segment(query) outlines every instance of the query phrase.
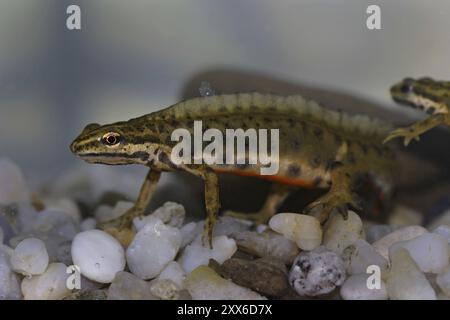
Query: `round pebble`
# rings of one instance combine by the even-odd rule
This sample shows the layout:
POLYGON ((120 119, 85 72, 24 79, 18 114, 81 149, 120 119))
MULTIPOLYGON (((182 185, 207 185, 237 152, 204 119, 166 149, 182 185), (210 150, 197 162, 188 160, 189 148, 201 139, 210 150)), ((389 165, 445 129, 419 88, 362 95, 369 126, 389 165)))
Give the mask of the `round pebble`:
POLYGON ((124 250, 120 243, 113 237, 107 233, 99 230, 89 230, 79 233, 73 240, 71 249, 72 259, 75 265, 79 266, 81 274, 82 274, 89 279, 102 283, 110 283, 114 278, 117 272, 124 270, 125 264, 125 257, 124 250))
POLYGON ((35 238, 28 238, 21 241, 16 247, 11 257, 11 264, 14 270, 15 271, 22 274, 27 276, 34 275, 38 275, 44 273, 48 265, 49 261, 49 256, 47 252, 46 247, 43 241, 39 239, 35 238))
POLYGON ((302 252, 295 260, 291 268, 289 275, 289 282, 291 285, 299 295, 314 296, 325 294, 333 291, 336 287, 341 285, 344 281, 346 276, 344 263, 336 253, 321 246, 310 252, 302 252))
POLYGON ((327 248, 341 255, 345 248, 355 243, 359 239, 365 239, 363 225, 359 215, 352 211, 348 211, 348 216, 346 220, 341 214, 337 213, 332 215, 326 224, 324 228, 323 245, 327 248))
POLYGON ((367 283, 369 275, 367 274, 359 274, 348 277, 340 289, 340 294, 343 300, 388 300, 386 285, 383 281, 380 281, 380 288, 370 288, 367 283))
POLYGON ((71 292, 67 287, 67 279, 69 275, 66 271, 67 267, 61 263, 51 263, 43 274, 29 278, 23 278, 21 286, 22 292, 25 300, 55 300, 62 299, 71 294, 71 292))
POLYGON ((236 242, 232 239, 225 236, 217 236, 219 237, 214 237, 212 242, 213 248, 205 247, 200 240, 196 241, 189 245, 185 248, 179 262, 185 272, 190 272, 196 268, 201 265, 208 265, 209 260, 213 259, 221 264, 226 260, 230 258, 236 252, 237 248, 236 242))
POLYGON ((178 229, 164 224, 160 219, 153 218, 139 230, 126 252, 126 257, 130 271, 141 279, 151 279, 157 276, 165 268, 168 263, 174 259, 181 245, 181 235, 178 229))
POLYGON ((391 266, 389 275, 386 282, 388 294, 389 298, 393 300, 436 300, 436 294, 434 290, 423 273, 419 269, 417 265, 411 257, 406 249, 402 248, 399 248, 394 251, 391 257, 391 266))
POLYGON ((282 234, 287 238, 295 242, 301 250, 312 250, 320 245, 322 241, 322 230, 319 222, 317 218, 307 215, 291 213, 280 213, 275 215, 270 219, 269 224, 270 228, 275 231, 282 234))
POLYGON ((403 227, 392 232, 388 234, 376 241, 372 244, 375 250, 380 254, 386 259, 389 260, 389 249, 394 243, 402 241, 410 240, 419 236, 427 232, 427 230, 420 226, 410 226, 406 227, 403 227))
POLYGON ((398 242, 392 245, 389 250, 391 256, 394 251, 401 247, 407 249, 411 257, 417 264, 422 272, 429 273, 439 273, 443 271, 449 263, 450 257, 450 246, 448 243, 446 238, 440 235, 432 233, 427 233, 407 241, 398 242))

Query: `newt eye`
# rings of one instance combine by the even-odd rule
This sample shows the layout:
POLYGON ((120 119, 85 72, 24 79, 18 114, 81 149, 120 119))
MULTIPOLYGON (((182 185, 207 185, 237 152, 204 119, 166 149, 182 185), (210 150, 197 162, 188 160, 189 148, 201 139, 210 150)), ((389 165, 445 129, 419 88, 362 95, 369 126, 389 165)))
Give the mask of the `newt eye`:
POLYGON ((102 142, 106 145, 109 146, 113 146, 118 144, 119 143, 120 143, 121 138, 120 134, 113 132, 108 132, 110 133, 106 133, 102 138, 102 142))
POLYGON ((400 90, 401 92, 407 94, 405 93, 409 93, 413 91, 413 86, 410 84, 403 84, 400 88, 400 90))

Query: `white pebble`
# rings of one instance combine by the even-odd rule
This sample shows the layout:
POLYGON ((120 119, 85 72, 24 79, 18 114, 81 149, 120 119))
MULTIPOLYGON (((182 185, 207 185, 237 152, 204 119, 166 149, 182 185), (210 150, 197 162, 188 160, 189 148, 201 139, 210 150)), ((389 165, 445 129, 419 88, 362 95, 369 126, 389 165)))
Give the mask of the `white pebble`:
POLYGON ((45 209, 51 211, 64 212, 70 215, 75 222, 79 223, 81 219, 81 216, 80 211, 77 205, 74 200, 67 198, 60 198, 54 199, 50 198, 48 199, 44 199, 44 201, 45 209))
POLYGON ((71 292, 67 287, 67 279, 69 274, 66 272, 67 266, 61 263, 51 263, 43 274, 31 277, 32 278, 23 278, 21 286, 22 292, 25 300, 57 300, 62 299, 69 295, 71 292))
POLYGON ((157 278, 159 280, 169 279, 179 286, 179 288, 183 288, 183 282, 185 278, 185 273, 179 263, 175 261, 171 261, 161 272, 157 278))
MULTIPOLYGON (((214 227, 213 234, 214 237, 223 236, 228 236, 235 232, 238 232, 248 230, 252 226, 253 222, 247 220, 239 219, 228 216, 221 216, 218 220, 214 227)), ((200 225, 203 227, 205 221, 200 225)))
POLYGON ((14 251, 12 249, 4 245, 0 245, 0 300, 18 299, 22 298, 19 279, 17 275, 13 271, 10 262, 10 257, 14 251))
POLYGON ((409 226, 407 227, 403 227, 390 233, 389 234, 374 242, 372 245, 377 252, 382 255, 385 259, 389 260, 389 249, 391 245, 397 242, 403 241, 410 240, 419 236, 427 232, 427 230, 420 226, 409 226))
POLYGON ((301 250, 313 250, 321 244, 322 240, 322 230, 319 222, 317 218, 310 216, 301 214, 289 213, 280 213, 275 215, 270 219, 269 224, 270 228, 277 232, 282 234, 287 238, 295 242, 301 250))
POLYGON ((191 243, 197 236, 196 230, 200 231, 203 228, 198 228, 197 223, 195 222, 191 222, 181 227, 180 232, 182 238, 182 242, 180 247, 183 248, 187 245, 191 243))
POLYGON ((326 224, 324 228, 323 245, 330 250, 331 250, 341 255, 344 249, 353 244, 359 239, 365 239, 363 225, 359 215, 352 211, 348 211, 348 216, 346 220, 341 214, 337 213, 332 215, 329 220, 326 224))
POLYGON ((449 298, 450 296, 450 266, 448 266, 445 270, 436 277, 436 282, 437 284, 444 294, 446 294, 449 298))
POLYGON ((341 297, 345 300, 387 300, 388 298, 386 286, 385 282, 380 280, 380 284, 379 288, 370 288, 367 282, 369 275, 364 273, 362 274, 356 274, 348 277, 340 289, 340 293, 341 297))
POLYGON ((72 259, 75 265, 79 266, 81 274, 94 281, 102 283, 110 283, 114 278, 117 272, 124 270, 125 264, 125 259, 124 250, 120 243, 113 237, 107 233, 99 230, 90 230, 79 233, 73 240, 71 249, 72 259))
POLYGON ((30 199, 30 193, 25 180, 23 174, 18 166, 10 160, 6 158, 0 158, 0 204, 8 204, 17 202, 26 201, 30 199))
POLYGON ((176 284, 176 283, 169 279, 156 279, 152 281, 150 289, 151 293, 155 296, 163 300, 178 300, 180 296, 181 287, 176 284))
POLYGON ((173 202, 168 202, 163 203, 164 204, 149 215, 149 216, 153 217, 158 218, 165 223, 173 227, 180 228, 183 224, 185 216, 185 208, 180 204, 173 202))
POLYGON ((240 251, 248 253, 251 255, 259 257, 268 257, 280 260, 287 265, 291 265, 293 261, 297 256, 299 252, 299 249, 296 243, 280 234, 269 229, 264 232, 260 233, 252 231, 245 231, 232 234, 231 237, 235 240, 240 251))
POLYGON ((321 246, 309 252, 301 252, 292 265, 289 275, 289 282, 291 285, 299 295, 314 296, 325 294, 330 292, 343 283, 346 275, 345 271, 345 267, 342 260, 335 252, 331 251, 323 246, 321 246))
POLYGON ((107 299, 110 300, 156 300, 157 298, 151 293, 150 288, 150 284, 143 280, 128 272, 121 271, 117 273, 108 290, 108 294, 107 299))
POLYGON ((394 251, 391 260, 391 268, 386 283, 389 298, 393 300, 435 300, 436 296, 435 292, 425 276, 419 269, 417 265, 411 257, 406 249, 400 248, 394 251))
POLYGON ((92 230, 96 228, 97 224, 96 220, 94 218, 90 217, 85 219, 81 222, 80 227, 81 231, 83 231, 92 230))
POLYGON ((389 250, 391 257, 393 252, 399 248, 405 248, 409 253, 412 258, 417 264, 422 272, 429 273, 441 273, 449 263, 450 255, 450 247, 446 239, 440 235, 432 233, 425 233, 425 234, 410 240, 394 243, 389 250))
POLYGON ((342 258, 346 266, 347 272, 352 275, 359 274, 367 272, 367 267, 371 265, 375 265, 379 267, 382 272, 386 270, 388 265, 388 261, 383 257, 368 243, 365 240, 359 239, 352 245, 346 248, 342 254, 342 258))
POLYGON ((49 256, 46 249, 44 242, 42 240, 35 238, 27 238, 20 242, 16 247, 11 257, 11 264, 14 270, 15 271, 22 274, 27 276, 34 275, 38 275, 44 273, 48 265, 49 261, 49 256))
POLYGON ((160 219, 154 218, 143 227, 139 231, 135 236, 131 244, 127 249, 126 254, 128 265, 132 273, 142 279, 151 279, 157 276, 165 267, 168 263, 174 259, 181 245, 181 235, 178 229, 164 224, 160 219))
POLYGON ((184 283, 186 289, 187 289, 194 300, 266 300, 266 298, 251 290, 235 284, 232 281, 224 279, 217 274, 214 270, 206 266, 199 266, 190 273, 188 274, 184 283))
POLYGON ((201 241, 195 241, 191 244, 187 246, 184 250, 179 262, 185 272, 188 273, 196 268, 201 265, 208 265, 209 259, 213 259, 221 264, 226 260, 230 258, 235 253, 237 249, 236 242, 232 239, 225 236, 219 236, 213 238, 212 244, 214 249, 210 249, 209 246, 203 246, 201 241))

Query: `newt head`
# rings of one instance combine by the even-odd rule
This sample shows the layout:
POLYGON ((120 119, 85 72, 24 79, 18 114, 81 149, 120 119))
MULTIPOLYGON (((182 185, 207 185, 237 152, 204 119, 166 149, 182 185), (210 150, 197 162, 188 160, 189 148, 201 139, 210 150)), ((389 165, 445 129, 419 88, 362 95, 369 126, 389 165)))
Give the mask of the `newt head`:
POLYGON ((425 111, 431 114, 435 113, 436 111, 445 112, 448 97, 449 85, 448 83, 441 81, 436 81, 427 77, 416 79, 406 78, 392 86, 390 90, 391 95, 394 101, 398 103, 411 106, 425 111))
POLYGON ((116 123, 102 126, 98 124, 90 124, 86 126, 78 137, 70 144, 70 150, 75 154, 84 160, 90 163, 98 163, 111 165, 132 164, 141 163, 145 164, 149 160, 150 154, 148 150, 152 149, 149 145, 151 139, 143 140, 145 132, 138 132, 135 130, 130 130, 130 126, 125 122, 118 122, 116 123))

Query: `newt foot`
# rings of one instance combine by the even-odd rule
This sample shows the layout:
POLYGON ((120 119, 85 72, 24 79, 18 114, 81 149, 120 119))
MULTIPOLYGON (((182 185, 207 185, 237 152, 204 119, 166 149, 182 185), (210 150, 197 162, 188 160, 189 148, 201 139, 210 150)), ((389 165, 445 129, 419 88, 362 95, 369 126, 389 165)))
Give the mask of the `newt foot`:
POLYGON ((404 137, 404 143, 405 147, 408 146, 411 141, 415 139, 418 141, 420 140, 420 132, 417 132, 419 131, 414 128, 416 127, 410 126, 412 127, 400 128, 394 130, 384 139, 383 143, 386 143, 391 140, 398 137, 404 137))

